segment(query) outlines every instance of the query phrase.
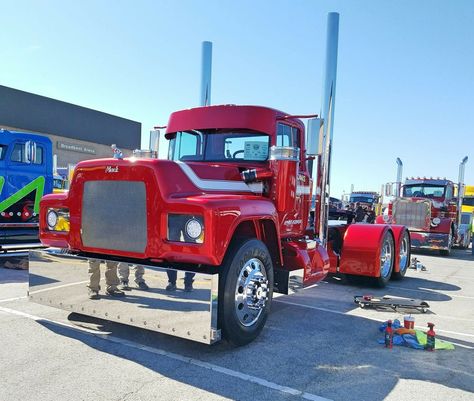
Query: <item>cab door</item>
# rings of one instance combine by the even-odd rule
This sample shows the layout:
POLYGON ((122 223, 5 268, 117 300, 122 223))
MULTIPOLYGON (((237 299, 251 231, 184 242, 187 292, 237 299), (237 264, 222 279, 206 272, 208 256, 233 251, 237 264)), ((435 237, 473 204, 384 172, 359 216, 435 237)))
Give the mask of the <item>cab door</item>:
POLYGON ((36 216, 39 212, 39 202, 44 192, 46 171, 45 146, 29 140, 17 140, 10 145, 6 157, 6 179, 2 193, 5 193, 0 204, 0 212, 5 212, 12 222, 22 222, 36 220, 36 216))

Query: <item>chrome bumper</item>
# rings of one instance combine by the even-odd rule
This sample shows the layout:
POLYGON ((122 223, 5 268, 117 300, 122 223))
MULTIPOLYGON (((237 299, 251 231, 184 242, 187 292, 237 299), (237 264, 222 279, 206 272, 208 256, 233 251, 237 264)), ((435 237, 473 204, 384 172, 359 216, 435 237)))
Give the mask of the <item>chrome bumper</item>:
POLYGON ((56 253, 50 249, 39 251, 29 251, 29 299, 34 302, 81 314, 130 325, 207 344, 212 344, 220 339, 220 332, 217 328, 218 290, 218 274, 195 273, 193 292, 182 292, 184 272, 178 271, 177 291, 167 292, 165 288, 168 282, 167 269, 155 266, 143 265, 145 272, 144 278, 150 289, 145 291, 135 288, 133 284, 134 270, 130 267, 130 280, 132 291, 126 291, 126 296, 119 298, 110 296, 105 293, 104 263, 101 267, 101 289, 100 298, 96 300, 89 299, 87 286, 89 282, 88 268, 90 259, 67 254, 56 253))

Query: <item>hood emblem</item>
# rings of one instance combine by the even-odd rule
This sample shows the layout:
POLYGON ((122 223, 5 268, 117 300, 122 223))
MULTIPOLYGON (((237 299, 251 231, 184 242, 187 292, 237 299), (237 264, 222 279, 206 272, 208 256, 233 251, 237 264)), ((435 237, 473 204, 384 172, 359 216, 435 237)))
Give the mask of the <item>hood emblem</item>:
POLYGON ((105 171, 105 173, 118 173, 119 171, 119 167, 117 166, 106 166, 105 171))

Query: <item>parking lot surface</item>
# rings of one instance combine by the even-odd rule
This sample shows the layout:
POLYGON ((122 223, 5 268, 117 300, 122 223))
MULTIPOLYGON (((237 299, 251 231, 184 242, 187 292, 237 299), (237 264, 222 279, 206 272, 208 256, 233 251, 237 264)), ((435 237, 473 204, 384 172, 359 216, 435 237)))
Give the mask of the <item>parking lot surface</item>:
POLYGON ((28 271, 0 268, 0 365, 3 371, 0 386, 0 399, 5 400, 227 400, 421 400, 474 400, 474 259, 470 250, 455 250, 451 257, 441 257, 431 252, 415 255, 426 267, 426 271, 409 270, 404 280, 391 282, 385 289, 375 289, 367 279, 350 284, 336 277, 329 277, 322 283, 293 295, 276 297, 265 329, 257 340, 245 347, 236 348, 224 342, 208 346, 136 328, 70 313, 29 302, 26 298, 28 271), (429 303, 430 309, 426 314, 414 313, 416 326, 425 329, 427 322, 433 322, 438 337, 455 343, 455 350, 430 352, 395 346, 392 350, 386 349, 376 341, 383 336, 377 329, 381 321, 398 318, 403 321, 404 311, 381 311, 358 307, 353 301, 354 295, 385 295, 421 299, 429 303))

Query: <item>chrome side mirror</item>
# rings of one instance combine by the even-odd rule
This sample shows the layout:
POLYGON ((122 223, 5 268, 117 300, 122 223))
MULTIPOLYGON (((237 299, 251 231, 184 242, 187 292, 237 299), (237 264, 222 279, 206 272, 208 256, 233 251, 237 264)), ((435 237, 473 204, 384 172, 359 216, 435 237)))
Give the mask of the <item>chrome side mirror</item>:
POLYGON ((313 118, 308 120, 307 130, 306 145, 307 143, 306 150, 306 156, 316 156, 320 154, 321 150, 321 138, 323 123, 323 119, 319 118, 313 118))

